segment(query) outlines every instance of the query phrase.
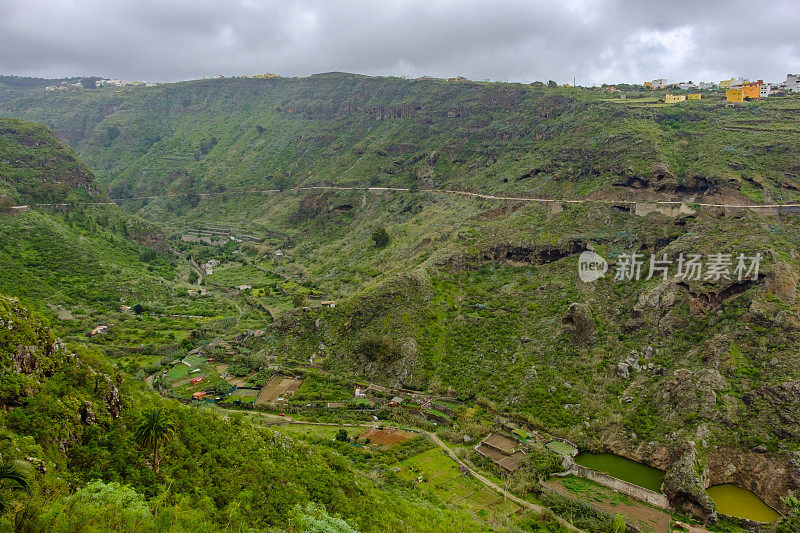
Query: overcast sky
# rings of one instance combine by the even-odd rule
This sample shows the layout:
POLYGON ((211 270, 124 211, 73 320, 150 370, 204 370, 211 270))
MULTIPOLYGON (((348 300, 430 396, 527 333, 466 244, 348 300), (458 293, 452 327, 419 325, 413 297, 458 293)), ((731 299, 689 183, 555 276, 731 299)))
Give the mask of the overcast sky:
POLYGON ((0 0, 0 73, 48 77, 99 75, 130 80, 173 81, 212 75, 233 75, 275 72, 288 77, 336 70, 375 75, 448 76, 528 82, 553 80, 588 85, 610 82, 635 82, 662 77, 672 81, 718 81, 733 75, 779 82, 788 74, 800 72, 800 3, 796 0, 669 0, 665 1, 637 0, 372 0, 0 0))

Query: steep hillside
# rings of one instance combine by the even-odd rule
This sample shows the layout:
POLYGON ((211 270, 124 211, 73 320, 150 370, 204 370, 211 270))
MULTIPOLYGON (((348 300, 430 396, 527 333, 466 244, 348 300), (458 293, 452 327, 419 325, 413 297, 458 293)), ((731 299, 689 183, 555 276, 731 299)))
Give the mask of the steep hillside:
MULTIPOLYGON (((357 380, 447 396, 466 405, 440 433, 456 445, 471 441, 496 420, 509 420, 571 439, 586 449, 611 451, 669 471, 665 490, 675 504, 712 518, 714 510, 704 492, 706 485, 730 482, 751 489, 778 510, 787 510, 781 498, 800 489, 800 372, 797 365, 800 336, 798 217, 794 208, 736 208, 740 204, 797 202, 800 196, 796 98, 779 98, 727 107, 718 93, 706 93, 703 100, 670 107, 630 90, 625 99, 605 97, 589 89, 378 78, 331 74, 299 79, 257 80, 208 80, 155 87, 27 96, 0 105, 1 112, 47 123, 87 161, 129 211, 164 227, 172 249, 203 267, 203 287, 212 292, 217 323, 201 327, 180 346, 163 339, 165 359, 150 358, 152 372, 168 366, 181 351, 203 346, 227 363, 244 362, 251 368, 309 368, 349 384, 357 380), (581 253, 593 251, 609 261, 606 276, 587 283, 578 276, 581 253), (409 188, 403 191, 334 189, 349 185, 409 188), (686 260, 698 256, 703 270, 687 276, 686 260), (552 202, 501 198, 506 195, 558 199, 552 202), (668 271, 651 271, 651 264, 668 259, 668 271), (634 256, 642 275, 623 267, 634 256), (484 193, 483 197, 458 195, 464 189, 484 193), (336 300, 334 308, 320 306, 319 300, 336 300), (759 256, 759 272, 748 269, 759 256)), ((181 289, 190 286, 188 269, 173 280, 181 289)))
POLYGON ((218 290, 249 283, 253 301, 286 310, 255 346, 248 346, 256 361, 319 361, 336 375, 458 397, 537 428, 557 431, 590 449, 608 449, 663 468, 670 468, 688 440, 696 444, 701 457, 708 457, 709 477, 750 487, 780 509, 780 496, 799 487, 800 473, 796 460, 799 416, 797 354, 800 349, 800 309, 797 298, 798 262, 796 237, 800 223, 795 215, 765 216, 747 210, 701 209, 697 214, 672 218, 656 213, 640 217, 617 206, 579 205, 554 208, 522 203, 467 200, 420 193, 388 194, 344 193, 287 195, 234 208, 218 199, 199 204, 199 210, 218 221, 242 225, 248 216, 252 227, 282 228, 288 235, 269 239, 247 258, 211 246, 179 245, 206 249, 209 257, 228 258, 205 282, 218 290), (711 254, 731 254, 730 279, 677 278, 677 258, 701 253, 705 267, 711 254), (578 278, 578 254, 591 247, 610 261, 608 275, 592 284, 578 278), (612 279, 626 254, 642 254, 642 279, 621 281, 612 279), (764 256, 757 276, 739 280, 732 272, 739 254, 764 256), (647 280, 650 259, 666 255, 673 262, 665 280, 658 274, 647 280), (753 454, 770 467, 727 469, 740 453, 753 454), (370 233, 381 224, 388 230, 390 244, 376 248, 370 233), (308 309, 289 310, 292 293, 306 296, 308 309), (334 309, 319 308, 319 298, 337 300, 334 309))
POLYGON ((52 131, 41 125, 10 119, 0 118, 0 203, 7 205, 46 203, 60 203, 68 201, 79 201, 88 202, 105 200, 105 196, 100 190, 95 182, 93 173, 84 163, 77 159, 71 149, 55 137, 52 131))
MULTIPOLYGON (((471 501, 452 505, 396 477, 388 465, 427 450, 440 454, 424 436, 396 449, 363 450, 339 441, 313 446, 262 425, 261 418, 199 409, 163 399, 139 378, 183 357, 187 351, 241 329, 262 325, 270 316, 256 306, 215 289, 200 299, 187 294, 194 268, 180 255, 173 254, 157 227, 136 217, 124 216, 114 204, 89 202, 0 214, 0 288, 36 308, 35 312, 15 298, 0 296, 0 461, 27 479, 27 492, 5 482, 1 487, 0 531, 196 531, 305 530, 317 528, 333 531, 440 531, 455 527, 468 531, 558 528, 552 515, 541 518, 536 512, 511 513, 500 506, 492 514, 472 512, 471 501), (136 428, 153 408, 162 409, 174 429, 158 455, 138 438, 136 428)), ((34 152, 32 158, 18 157, 25 149, 7 143, 18 152, 9 156, 19 163, 9 183, 14 187, 41 155, 44 175, 59 169, 45 140, 53 137, 45 128, 27 125, 34 152)), ((594 517, 595 530, 600 531, 610 518, 594 517)), ((74 187, 94 186, 88 173, 86 183, 74 187)))
POLYGON ((0 113, 47 123, 95 169, 114 197, 199 193, 317 183, 462 188, 494 193, 527 193, 561 198, 606 195, 668 198, 703 197, 785 201, 799 198, 796 118, 800 103, 796 98, 771 99, 742 106, 725 106, 718 93, 706 92, 704 100, 668 107, 638 92, 628 92, 625 99, 604 97, 598 90, 531 85, 375 78, 337 73, 297 79, 243 79, 205 80, 145 88, 106 89, 32 95, 1 104, 0 113))
POLYGON ((66 305, 74 308, 83 305, 118 308, 120 300, 138 293, 145 300, 155 291, 162 292, 165 281, 175 277, 174 265, 165 254, 169 249, 160 230, 138 218, 124 216, 116 206, 103 203, 106 198, 96 183, 90 169, 45 126, 10 119, 0 119, 0 173, 7 203, 32 203, 74 202, 69 209, 57 206, 0 214, 0 271, 0 291, 39 304, 66 305))
MULTIPOLYGON (((0 529, 7 531, 156 531, 284 529, 303 530, 303 523, 326 525, 332 531, 374 531, 399 530, 438 531, 454 526, 468 530, 485 530, 491 526, 470 513, 423 498, 375 471, 370 479, 353 469, 339 454, 311 447, 254 424, 240 415, 227 420, 216 414, 168 403, 122 376, 111 364, 88 348, 58 341, 42 318, 33 315, 15 300, 0 295, 0 427, 4 428, 0 448, 3 464, 19 464, 31 487, 28 492, 3 493, 4 511, 11 507, 13 514, 0 513, 0 529), (175 435, 166 448, 161 471, 153 471, 150 450, 136 444, 134 431, 143 409, 161 406, 174 421, 175 435)), ((525 518, 531 527, 542 523, 532 516, 525 518)))

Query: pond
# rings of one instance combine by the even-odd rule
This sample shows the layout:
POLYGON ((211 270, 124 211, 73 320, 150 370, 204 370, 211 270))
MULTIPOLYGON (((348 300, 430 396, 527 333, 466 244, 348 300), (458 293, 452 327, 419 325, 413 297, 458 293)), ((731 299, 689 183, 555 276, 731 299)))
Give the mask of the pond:
POLYGON ((582 452, 575 457, 575 462, 587 468, 601 472, 636 485, 659 493, 665 476, 664 471, 645 465, 611 453, 598 453, 582 452))
POLYGON ((780 514, 762 501, 757 495, 750 491, 732 484, 721 484, 710 487, 705 491, 715 502, 718 513, 730 516, 761 522, 772 522, 779 518, 780 514))

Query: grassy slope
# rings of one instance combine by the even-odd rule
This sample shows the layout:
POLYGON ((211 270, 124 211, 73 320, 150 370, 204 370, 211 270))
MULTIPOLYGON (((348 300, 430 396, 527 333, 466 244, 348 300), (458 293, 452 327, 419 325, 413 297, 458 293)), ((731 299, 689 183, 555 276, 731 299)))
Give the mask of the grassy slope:
MULTIPOLYGON (((336 318, 326 331, 284 341, 286 350, 305 361, 324 337, 338 371, 362 369, 353 346, 366 331, 392 332, 399 341, 413 339, 419 354, 402 368, 374 369, 372 376, 485 397, 505 408, 588 436, 595 432, 578 423, 624 428, 628 437, 661 439, 697 415, 685 406, 665 424, 655 424, 660 415, 646 415, 678 368, 698 370, 708 365, 700 347, 722 335, 723 352, 745 351, 746 369, 724 368, 732 397, 738 401, 755 387, 797 377, 791 364, 794 334, 773 324, 797 315, 796 303, 779 302, 760 285, 707 314, 690 314, 688 292, 681 288, 673 309, 660 308, 641 323, 634 321, 633 305, 654 283, 577 285, 573 258, 539 267, 496 264, 466 268, 461 258, 477 257, 496 244, 562 245, 572 240, 591 242, 609 259, 642 247, 654 253, 768 251, 767 267, 798 269, 790 253, 795 222, 792 217, 766 222, 751 214, 731 220, 706 212, 684 225, 653 216, 642 219, 603 208, 575 207, 557 215, 529 206, 494 213, 497 205, 430 195, 378 198, 365 192, 303 195, 221 195, 189 209, 180 198, 138 204, 143 215, 180 231, 214 222, 233 224, 270 235, 260 252, 286 248, 287 261, 249 261, 277 278, 295 279, 328 296, 357 298, 333 314, 336 318), (626 384, 613 377, 612 368, 628 351, 655 343, 665 374, 626 384), (600 332, 590 348, 570 343, 558 322, 570 302, 588 302, 600 332), (767 325, 743 334, 734 331, 753 300, 769 305, 767 325), (389 227, 393 242, 385 251, 371 248, 368 236, 378 221, 389 227), (682 326, 665 339, 658 326, 666 314, 682 326), (618 402, 641 387, 648 392, 629 405, 618 402), (764 365, 776 359, 779 371, 764 365)), ((491 192, 529 193, 562 197, 669 198, 696 195, 713 186, 706 198, 739 201, 796 201, 797 135, 791 135, 798 99, 774 99, 742 106, 726 107, 714 93, 688 105, 664 106, 604 99, 584 89, 551 89, 519 85, 414 81, 333 74, 300 79, 199 81, 142 89, 88 91, 23 98, 3 105, 7 112, 48 122, 94 165, 115 196, 272 188, 281 175, 290 184, 326 183, 465 188, 491 192)), ((688 427, 713 422, 719 438, 745 445, 760 441, 790 447, 781 424, 766 416, 763 428, 735 436, 720 412, 689 421, 688 427)), ((250 267, 232 265, 217 278, 220 288, 266 281, 250 267)), ((267 303, 281 310, 289 307, 288 296, 267 303)), ((734 410, 742 416, 756 416, 740 403, 734 410)), ((713 286, 699 286, 694 293, 714 292, 713 286)))
MULTIPOLYGON (((86 204, 55 211, 34 209, 17 215, 0 215, 0 291, 19 297, 56 319, 58 335, 73 341, 60 349, 44 318, 27 312, 17 301, 0 296, 0 372, 3 376, 0 402, 5 408, 0 419, 6 438, 0 452, 4 460, 44 461, 48 472, 35 476, 33 496, 14 509, 28 530, 99 530, 113 523, 116 530, 215 530, 289 525, 294 505, 315 501, 363 531, 401 530, 438 531, 455 525, 470 532, 494 527, 481 516, 428 497, 375 472, 370 480, 335 453, 315 450, 238 418, 233 420, 164 402, 151 391, 119 374, 120 368, 130 374, 166 355, 180 354, 207 335, 213 337, 230 330, 231 323, 249 318, 223 295, 201 299, 187 298, 183 278, 188 270, 184 262, 136 243, 154 236, 153 227, 123 213, 114 205, 86 204), (165 405, 176 419, 177 436, 164 452, 168 458, 160 476, 147 467, 148 452, 134 445, 132 431, 140 411, 154 403, 165 405), (148 511, 127 523, 119 517, 135 511, 132 501, 119 508, 80 507, 71 493, 93 479, 127 483, 148 511), (122 389, 122 413, 118 419, 111 413, 110 387, 114 383, 122 389), (109 332, 86 342, 83 333, 98 323, 111 323, 109 332), (15 362, 29 345, 33 359, 21 374, 13 370, 15 362), (119 312, 120 302, 145 305, 143 316, 119 312), (88 406, 98 421, 82 423, 88 406)), ((45 127, 7 120, 15 128, 1 139, 14 141, 23 130, 33 149, 31 158, 18 157, 29 148, 8 141, 5 153, 16 161, 55 161, 48 155, 54 137, 45 127)), ((8 180, 13 187, 25 179, 29 168, 21 164, 8 180)), ((72 168, 84 165, 66 151, 64 165, 72 168)), ((0 518, 0 529, 11 529, 10 515, 0 518)), ((61 167, 42 165, 44 174, 58 173, 61 167)), ((89 172, 86 185, 95 186, 89 172)), ((358 468, 373 469, 369 462, 358 468)))
POLYGON ((723 188, 752 187, 776 200, 796 199, 797 173, 797 136, 783 134, 795 130, 793 118, 800 105, 796 99, 776 99, 733 107, 724 106, 718 94, 708 93, 705 100, 677 106, 656 106, 604 100, 598 92, 584 89, 552 89, 516 84, 450 83, 439 80, 407 80, 334 74, 298 79, 258 80, 250 79, 206 80, 146 88, 108 89, 27 96, 3 104, 0 113, 47 123, 95 168, 114 196, 271 187, 276 175, 287 175, 290 183, 368 183, 401 186, 415 182, 423 186, 573 196, 611 190, 624 194, 611 185, 634 178, 648 178, 668 174, 664 196, 682 185, 691 189, 699 177, 723 188), (214 138, 219 142, 208 150, 201 147, 214 138))
POLYGON ((94 181, 94 177, 90 169, 81 161, 76 158, 72 150, 56 138, 52 131, 41 125, 12 119, 0 118, 0 194, 9 198, 13 204, 46 203, 73 201, 97 201, 105 198, 94 181))

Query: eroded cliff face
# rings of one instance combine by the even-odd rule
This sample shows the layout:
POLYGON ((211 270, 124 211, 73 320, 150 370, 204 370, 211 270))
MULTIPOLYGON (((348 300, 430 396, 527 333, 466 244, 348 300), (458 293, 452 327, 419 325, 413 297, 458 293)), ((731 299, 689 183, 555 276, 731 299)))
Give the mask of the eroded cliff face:
POLYGON ((51 374, 63 353, 63 345, 60 340, 56 339, 40 318, 33 315, 15 299, 0 296, 0 376, 2 383, 0 390, 0 406, 15 405, 21 397, 33 394, 41 380, 51 374))
POLYGON ((796 452, 777 454, 771 454, 761 447, 757 447, 757 451, 744 451, 731 448, 717 449, 707 455, 708 486, 726 483, 731 483, 750 490, 759 496, 770 506, 782 512, 786 512, 786 507, 781 498, 800 488, 800 455, 796 452))
POLYGON ((109 372, 109 368, 97 369, 79 355, 69 350, 61 340, 54 335, 43 318, 29 311, 16 299, 0 295, 0 384, 0 408, 13 408, 23 403, 25 398, 35 395, 46 381, 59 371, 69 370, 70 378, 79 380, 80 384, 88 388, 90 393, 82 402, 77 400, 82 391, 75 389, 70 398, 63 400, 67 408, 75 413, 75 418, 88 425, 95 423, 99 417, 106 419, 119 417, 122 409, 122 397, 119 389, 121 378, 118 374, 109 372), (92 405, 104 405, 102 412, 92 405))
POLYGON ((666 475, 662 490, 668 497, 672 506, 710 521, 715 520, 717 516, 714 504, 705 493, 705 489, 714 485, 730 483, 752 491, 769 505, 781 512, 788 511, 781 498, 800 489, 800 452, 770 453, 763 445, 747 451, 730 447, 713 448, 677 435, 667 444, 656 442, 640 442, 634 446, 619 434, 603 439, 603 448, 610 452, 665 471, 666 475))

